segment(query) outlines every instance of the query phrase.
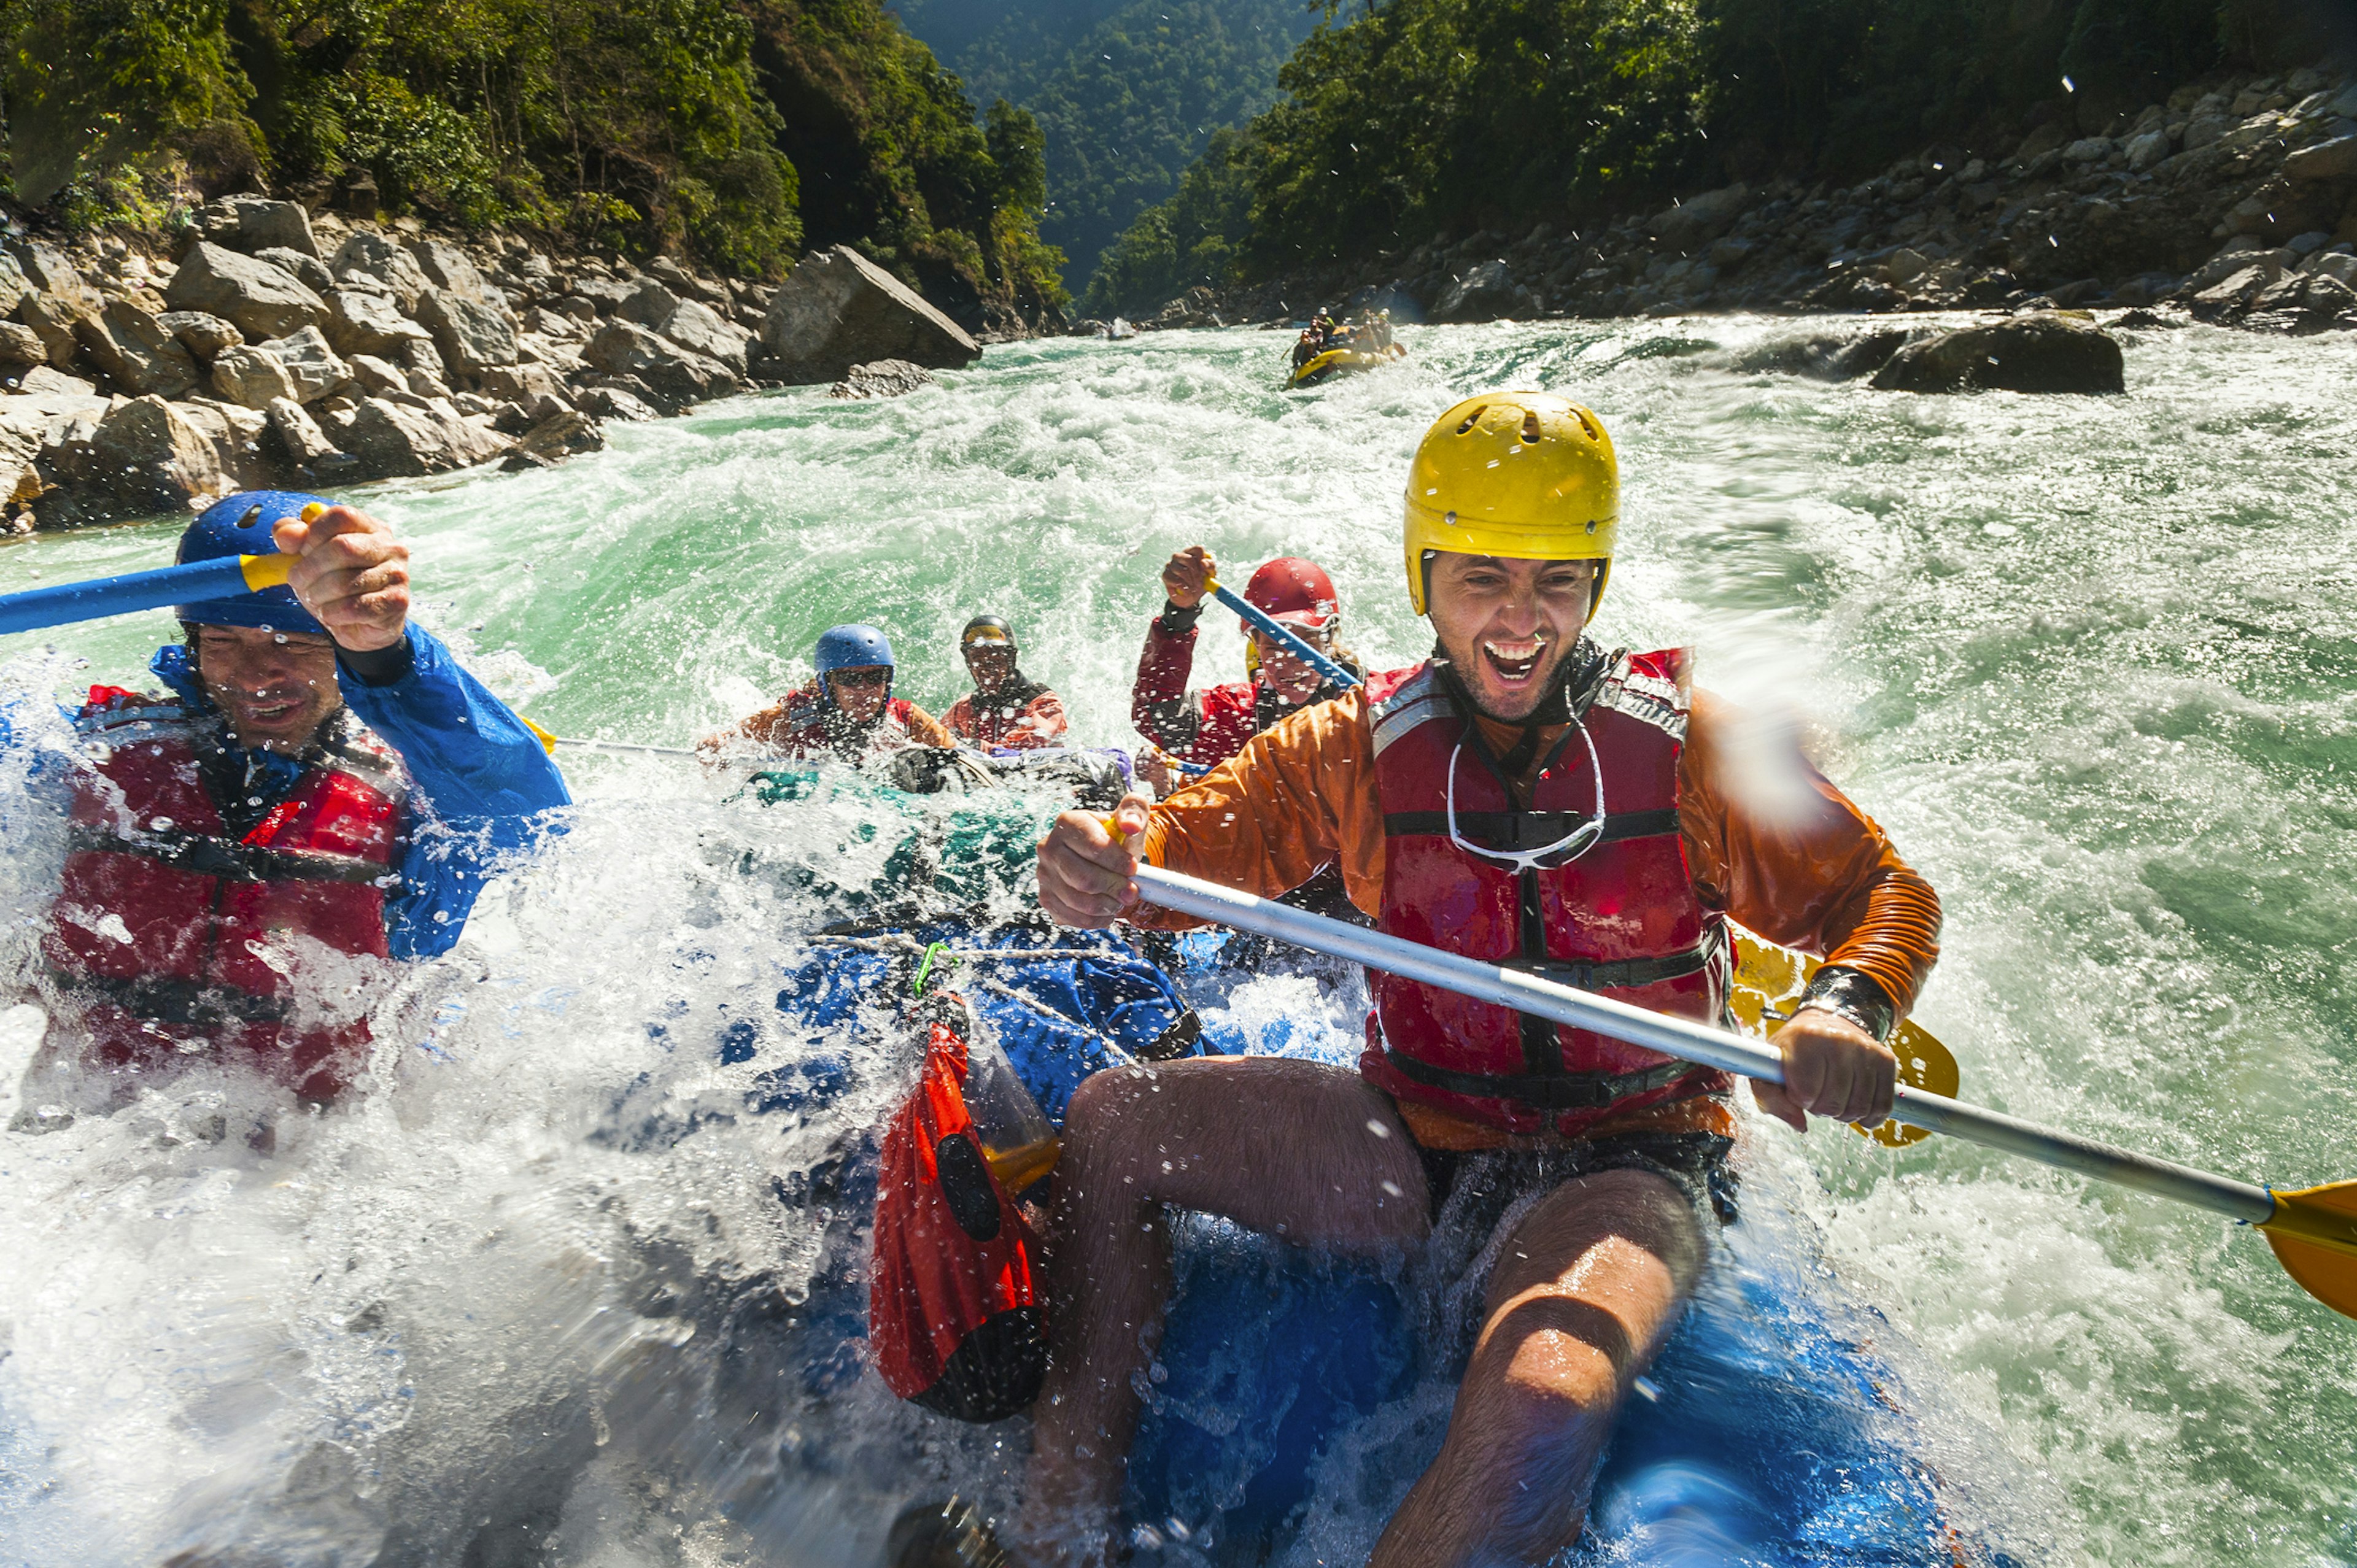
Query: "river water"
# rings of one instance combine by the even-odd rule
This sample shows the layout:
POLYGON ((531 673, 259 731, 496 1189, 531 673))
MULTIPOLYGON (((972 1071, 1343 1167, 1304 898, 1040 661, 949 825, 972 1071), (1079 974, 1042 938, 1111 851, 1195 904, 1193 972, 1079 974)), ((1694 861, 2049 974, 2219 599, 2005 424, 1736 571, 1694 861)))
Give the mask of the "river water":
MULTIPOLYGON (((937 390, 883 404, 834 403, 814 389, 734 400, 665 424, 610 427, 612 449, 550 471, 371 487, 361 498, 413 538, 421 617, 558 735, 683 743, 785 690, 825 625, 868 618, 896 638, 905 693, 938 713, 959 690, 954 633, 976 611, 1007 615, 1089 742, 1125 744, 1127 682, 1164 553, 1197 541, 1236 565, 1296 552, 1333 570, 1351 641, 1381 666, 1424 650, 1402 590, 1397 499, 1407 455, 1432 415, 1466 390, 1535 383, 1593 405, 1617 438, 1627 487, 1622 552, 1597 631, 1609 643, 1697 646, 1704 685, 1801 719, 1826 768, 1883 822, 1946 901, 1945 954, 1918 1015, 1962 1059, 1965 1097, 2244 1178, 2294 1187, 2352 1176, 2357 988, 2343 973, 2357 922, 2357 414, 2350 341, 2130 332, 2127 398, 1904 397, 1744 370, 1744 353, 1806 326, 1742 318, 1409 330, 1409 363, 1303 395, 1275 390, 1285 338, 1243 330, 1000 347, 937 390)), ((823 1233, 777 1199, 893 1098, 882 1066, 825 1118, 731 1118, 747 1071, 700 1044, 765 1010, 811 908, 793 880, 737 875, 756 855, 814 865, 879 854, 854 795, 764 815, 673 762, 564 754, 580 805, 566 835, 488 895, 465 942, 392 1000, 368 1091, 326 1118, 280 1118, 274 1153, 232 1134, 269 1108, 201 1072, 117 1115, 0 1143, 0 1560, 32 1563, 524 1562, 608 1564, 858 1562, 895 1494, 857 1433, 761 1429, 762 1380, 832 1381, 878 1431, 902 1419, 855 1360, 780 1371, 745 1348, 791 1330, 823 1233), (842 1450, 781 1480, 739 1434, 842 1450)), ((1909 1342, 1928 1412, 1991 1468, 1982 1522, 2023 1561, 2155 1564, 2357 1563, 2357 1332, 2289 1283, 2258 1239, 2217 1220, 1939 1141, 1895 1155, 1824 1127, 1804 1141, 1757 1122, 1751 1156, 1824 1241, 1839 1277, 1909 1342)), ((19 693, 135 678, 169 622, 160 613, 0 643, 0 682, 19 693)), ((32 540, 0 552, 0 591, 163 562, 171 523, 32 540)), ((2 779, 0 908, 21 964, 58 845, 16 771, 2 779)), ((40 1024, 23 1005, 0 1015, 0 1120, 40 1024)), ((1241 641, 1212 614, 1198 676, 1239 675, 1241 641)))

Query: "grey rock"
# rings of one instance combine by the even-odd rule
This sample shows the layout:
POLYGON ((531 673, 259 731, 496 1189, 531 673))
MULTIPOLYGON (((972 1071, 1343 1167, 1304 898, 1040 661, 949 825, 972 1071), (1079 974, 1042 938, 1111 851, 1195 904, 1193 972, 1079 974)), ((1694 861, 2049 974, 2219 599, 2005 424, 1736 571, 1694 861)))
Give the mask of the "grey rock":
POLYGON ((408 248, 424 277, 437 289, 479 302, 490 299, 487 282, 470 259, 459 248, 442 240, 423 239, 411 242, 408 248))
POLYGON ((347 363, 352 379, 368 395, 386 396, 409 393, 412 390, 408 379, 401 370, 388 361, 374 355, 361 353, 352 355, 347 363))
POLYGON ((299 468, 350 467, 354 461, 339 449, 303 406, 290 399, 279 398, 269 403, 266 417, 286 459, 299 468))
POLYGON ((649 401, 620 386, 608 383, 586 388, 574 399, 579 408, 605 418, 634 422, 651 421, 661 417, 659 412, 649 401))
POLYGON ((86 283, 62 252, 44 242, 22 239, 10 242, 7 249, 20 276, 31 290, 76 300, 88 292, 86 283))
POLYGON ((499 402, 530 403, 533 399, 543 395, 562 398, 562 386, 555 374, 545 366, 537 363, 488 368, 477 377, 478 389, 486 396, 499 402))
POLYGON ((332 349, 323 332, 314 326, 257 346, 283 364, 296 389, 295 399, 299 403, 312 403, 350 378, 349 368, 332 349))
POLYGON ((47 349, 38 334, 24 325, 13 321, 0 323, 0 366, 21 367, 46 364, 47 349))
POLYGON ((201 241, 183 258, 164 296, 174 310, 199 310, 229 319, 251 338, 273 338, 308 326, 323 326, 329 313, 319 296, 282 267, 201 241))
POLYGON ((2239 324, 2248 329, 2298 333, 2315 332, 2335 327, 2357 326, 2357 290, 2330 275, 2295 274, 2284 277, 2252 298, 2239 324))
POLYGON ((519 358, 516 322, 505 301, 493 302, 464 293, 430 287, 419 302, 417 318, 430 332, 447 367, 462 378, 472 377, 491 367, 515 364, 519 358))
POLYGON ((572 302, 578 301, 587 305, 587 318, 602 318, 618 314, 625 301, 636 292, 637 285, 603 277, 576 276, 571 295, 559 298, 558 306, 576 315, 584 314, 572 302))
POLYGON ((2344 135, 2295 151, 2284 158, 2283 172, 2290 179, 2302 183, 2335 182, 2357 179, 2357 136, 2344 135))
POLYGON ((617 316, 645 327, 682 347, 728 367, 734 374, 744 375, 748 360, 748 336, 701 302, 680 298, 662 283, 651 278, 642 281, 618 307, 617 316))
POLYGON ((262 448, 261 438, 269 429, 268 416, 255 411, 206 398, 191 397, 174 403, 179 414, 210 441, 228 490, 264 488, 276 478, 273 465, 262 448))
POLYGON ((2236 274, 2255 269, 2261 275, 2262 284, 2272 283, 2297 263, 2297 258, 2287 250, 2263 250, 2248 249, 2220 254, 2187 277, 2181 291, 2190 295, 2201 295, 2236 274))
POLYGON ((110 400, 97 398, 94 383, 69 375, 51 366, 36 366, 27 370, 18 380, 17 390, 20 394, 42 398, 57 408, 76 407, 93 403, 103 408, 110 400))
POLYGON ((234 195, 211 202, 193 215, 192 220, 200 239, 251 254, 273 248, 285 248, 317 262, 320 253, 306 209, 297 203, 274 200, 253 195, 234 195))
POLYGON ((22 296, 35 291, 16 257, 5 252, 0 252, 0 314, 12 313, 22 296))
POLYGON ((2129 139, 2125 147, 2126 164, 2131 172, 2145 173, 2169 157, 2172 148, 2165 129, 2155 128, 2129 139))
POLYGON ((236 345, 223 350, 214 360, 209 375, 215 394, 224 401, 254 410, 265 410, 276 400, 296 401, 296 384, 288 369, 275 355, 256 345, 236 345))
POLYGON ((1735 363, 1738 371, 1794 374, 1819 381, 1846 381, 1874 374, 1908 343, 1932 335, 1924 329, 1895 328, 1846 335, 1819 334, 1794 340, 1771 343, 1740 356, 1735 363))
POLYGON ((167 398, 179 397, 198 385, 199 371, 193 358, 156 317, 119 296, 109 300, 97 314, 81 318, 73 328, 86 360, 107 375, 119 392, 135 397, 152 393, 167 398))
POLYGON ((2238 125, 2238 121, 2227 114, 2197 113, 2187 124, 2180 141, 2182 150, 2190 152, 2210 145, 2222 140, 2238 125))
POLYGON ((2208 321, 2226 320, 2238 315, 2280 277, 2283 270, 2279 264, 2272 268, 2254 265, 2242 267, 2216 284, 2194 293, 2186 306, 2198 318, 2208 321))
POLYGON ((2183 280, 2175 274, 2165 273, 2146 273, 2127 279, 2115 288, 2113 295, 2114 302, 2123 306, 2137 307, 2149 306, 2174 295, 2183 286, 2183 280))
POLYGON ((558 411, 535 424, 516 441, 517 450, 551 462, 576 454, 603 449, 606 443, 595 419, 576 410, 558 411))
POLYGON ((397 352, 404 342, 430 340, 427 329, 401 314, 393 295, 356 289, 338 289, 326 296, 329 314, 324 328, 331 345, 341 354, 364 353, 384 356, 397 352))
POLYGON ((286 247, 264 247, 254 252, 256 259, 268 262, 285 270, 316 293, 324 295, 334 286, 334 280, 326 265, 315 256, 286 247))
POLYGON ((780 363, 782 379, 803 384, 828 382, 841 378, 855 365, 894 357, 931 369, 960 368, 980 358, 981 348, 968 334, 923 298, 850 247, 840 245, 805 256, 770 301, 760 335, 771 359, 780 363))
POLYGON ((723 286, 691 273, 671 257, 661 256, 649 263, 648 273, 675 293, 698 301, 717 310, 727 310, 733 303, 728 291, 723 286))
POLYGON ((1528 301, 1528 292, 1518 285, 1509 266, 1501 259, 1480 263, 1464 272, 1441 294, 1430 318, 1438 323, 1464 323, 1494 320, 1515 314, 1528 301))
POLYGON ((896 397, 938 383, 924 369, 904 360, 888 360, 854 367, 843 381, 831 387, 829 395, 836 399, 865 400, 896 397))
POLYGON ((391 357, 403 371, 414 392, 425 396, 447 398, 450 396, 446 367, 431 338, 404 341, 391 357))
POLYGON ((2118 342, 2093 323, 2052 312, 2040 312, 1939 335, 1901 348, 1869 382, 1876 389, 1939 393, 1980 389, 2027 392, 2117 393, 2125 392, 2123 357, 2118 342))
POLYGON ((1751 202, 1753 192, 1748 185, 1740 182, 1696 196, 1652 217, 1649 225, 1651 232, 1663 245, 1675 252, 1698 251, 1730 230, 1751 202))
POLYGON ((208 364, 224 349, 243 343, 244 337, 233 324, 217 316, 202 311, 169 311, 156 319, 199 360, 208 364))
POLYGON ((2324 252, 2310 257, 2301 269, 2310 274, 2329 276, 2345 285, 2357 285, 2357 255, 2341 252, 2324 252))
POLYGON ((43 450, 50 445, 50 417, 38 409, 19 406, 29 400, 0 396, 0 505, 15 506, 36 499, 46 487, 37 465, 43 450))
POLYGON ((2107 137, 2094 136, 2081 139, 2071 143, 2062 149, 2064 161, 2076 164, 2090 164, 2101 162, 2112 156, 2118 145, 2107 137))
POLYGON ((356 231, 338 249, 329 269, 339 280, 353 275, 373 281, 388 289, 403 314, 414 314, 422 296, 432 285, 409 250, 384 235, 370 231, 356 231))
POLYGON ((725 366, 667 341, 634 323, 617 320, 607 323, 584 349, 584 360, 610 376, 636 378, 674 408, 718 396, 735 389, 736 378, 725 366))
POLYGON ((358 403, 336 438, 342 449, 357 460, 354 477, 379 478, 421 477, 488 461, 506 451, 508 441, 456 415, 371 396, 358 403))
POLYGON ((86 443, 75 442, 56 449, 59 476, 76 487, 76 500, 91 515, 125 517, 161 512, 184 513, 190 501, 225 494, 228 488, 213 443, 166 399, 153 394, 120 403, 100 418, 86 443))
POLYGON ((43 292, 25 295, 18 300, 16 312, 17 321, 36 333, 44 345, 48 363, 61 368, 73 364, 80 356, 80 341, 74 327, 89 310, 76 300, 43 292))

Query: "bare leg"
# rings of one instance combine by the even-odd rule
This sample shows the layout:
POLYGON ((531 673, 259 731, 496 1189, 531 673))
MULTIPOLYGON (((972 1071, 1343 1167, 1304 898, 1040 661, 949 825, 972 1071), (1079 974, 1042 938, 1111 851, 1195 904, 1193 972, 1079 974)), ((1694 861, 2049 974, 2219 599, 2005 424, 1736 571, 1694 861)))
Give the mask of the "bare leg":
POLYGON ((1444 1446, 1385 1530, 1369 1568, 1447 1568, 1458 1564, 1540 1564, 1575 1539, 1584 1520, 1595 1468, 1629 1387, 1655 1354, 1698 1270, 1703 1243, 1690 1204, 1671 1182, 1651 1172, 1613 1169, 1566 1185, 1532 1210, 1502 1249, 1487 1293, 1485 1323, 1454 1407, 1444 1446))
POLYGON ((1421 1164, 1389 1101, 1346 1069, 1284 1058, 1211 1058, 1102 1072, 1083 1084, 1072 1099, 1057 1178, 1056 1244, 1049 1268, 1051 1364, 1034 1417, 1034 1455, 1017 1536, 1039 1563, 1102 1562, 1111 1543, 1122 1476, 1141 1406, 1133 1380, 1158 1346, 1170 1282, 1170 1245, 1161 1210, 1166 1205, 1223 1216, 1255 1230, 1347 1251, 1370 1252, 1420 1240, 1428 1228, 1428 1197, 1421 1164))

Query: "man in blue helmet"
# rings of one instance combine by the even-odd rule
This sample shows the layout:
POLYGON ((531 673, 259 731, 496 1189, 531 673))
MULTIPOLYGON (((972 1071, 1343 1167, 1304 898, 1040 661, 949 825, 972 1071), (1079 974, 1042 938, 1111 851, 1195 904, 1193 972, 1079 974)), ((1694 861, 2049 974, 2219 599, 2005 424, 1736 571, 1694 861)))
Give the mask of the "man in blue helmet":
POLYGON ((399 961, 434 956, 453 946, 495 859, 529 843, 540 813, 569 803, 564 782, 533 733, 409 618, 408 551, 386 524, 319 497, 273 491, 232 495, 200 514, 180 540, 180 563, 280 552, 296 557, 284 588, 176 607, 186 640, 159 650, 150 666, 167 695, 95 686, 75 723, 91 746, 74 781, 68 854, 37 986, 52 1025, 27 1087, 21 1126, 59 1126, 70 1118, 49 1090, 89 1103, 119 1102, 141 1080, 195 1058, 250 1061, 312 1103, 331 1101, 367 1064, 368 1015, 399 961), (102 1069, 110 1079, 92 1096, 74 1063, 102 1069))
POLYGON ((949 748, 956 742, 941 723, 912 703, 891 695, 896 660, 888 636, 871 625, 838 624, 821 635, 813 649, 814 679, 808 684, 705 741, 699 749, 716 756, 725 751, 757 753, 765 757, 813 760, 831 757, 856 761, 911 746, 949 748))

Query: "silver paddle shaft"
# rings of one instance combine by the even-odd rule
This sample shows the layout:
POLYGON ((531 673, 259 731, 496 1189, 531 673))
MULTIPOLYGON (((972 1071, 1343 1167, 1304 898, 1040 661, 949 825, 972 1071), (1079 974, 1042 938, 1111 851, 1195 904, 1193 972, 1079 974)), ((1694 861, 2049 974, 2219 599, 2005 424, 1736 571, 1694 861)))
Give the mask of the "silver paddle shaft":
MULTIPOLYGON (((1482 1001, 1602 1035, 1734 1074, 1782 1084, 1781 1055, 1764 1043, 1326 918, 1159 868, 1141 865, 1135 877, 1144 899, 1178 912, 1290 943, 1482 1001)), ((2248 1222, 2266 1222, 2276 1208, 2266 1189, 2055 1130, 1901 1084, 1891 1114, 1897 1121, 2248 1222)))
POLYGON ((645 755, 694 759, 698 754, 689 749, 635 743, 628 743, 569 737, 560 737, 556 743, 560 746, 616 755, 645 755))

